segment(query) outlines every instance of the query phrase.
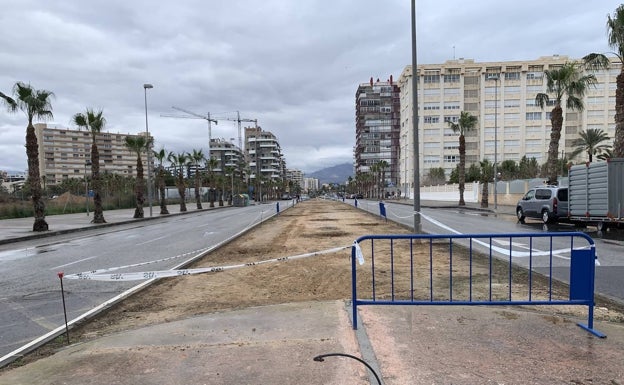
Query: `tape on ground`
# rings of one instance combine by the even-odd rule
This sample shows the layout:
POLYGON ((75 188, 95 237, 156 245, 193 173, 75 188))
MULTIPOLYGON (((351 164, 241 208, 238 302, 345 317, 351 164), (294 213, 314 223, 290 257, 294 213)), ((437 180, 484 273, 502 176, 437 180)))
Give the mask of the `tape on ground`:
MULTIPOLYGON (((320 255, 333 253, 350 248, 352 246, 344 246, 325 250, 292 256, 276 258, 254 262, 225 266, 189 269, 173 270, 151 271, 127 273, 105 273, 108 271, 113 271, 129 267, 133 267, 142 264, 129 265, 122 267, 116 267, 91 271, 87 272, 65 275, 65 279, 80 280, 117 281, 128 281, 143 280, 157 278, 184 276, 198 274, 213 272, 219 272, 234 269, 259 265, 269 263, 280 262, 311 257, 320 255)), ((154 261, 143 263, 144 264, 154 263, 154 261)))

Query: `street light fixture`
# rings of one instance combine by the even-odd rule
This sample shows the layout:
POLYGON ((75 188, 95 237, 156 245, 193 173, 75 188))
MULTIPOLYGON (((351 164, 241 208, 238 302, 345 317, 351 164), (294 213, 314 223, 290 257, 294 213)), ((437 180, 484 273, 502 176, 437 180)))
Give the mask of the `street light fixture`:
POLYGON ((148 196, 149 214, 152 218, 152 187, 151 158, 151 143, 148 126, 147 101, 147 89, 152 89, 154 85, 150 84, 143 84, 145 101, 145 120, 147 143, 147 161, 148 181, 147 188, 148 192, 148 196))

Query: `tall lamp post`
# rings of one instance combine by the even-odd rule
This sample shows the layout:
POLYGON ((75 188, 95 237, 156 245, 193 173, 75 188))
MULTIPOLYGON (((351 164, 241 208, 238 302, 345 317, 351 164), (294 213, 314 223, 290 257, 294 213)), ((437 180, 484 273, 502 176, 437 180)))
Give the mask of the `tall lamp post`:
POLYGON ((148 181, 147 188, 148 192, 148 196, 149 214, 152 218, 152 191, 151 158, 151 143, 148 126, 147 101, 147 89, 152 89, 154 85, 150 84, 143 84, 144 91, 145 103, 145 121, 147 141, 147 161, 148 181))
POLYGON ((497 182, 498 178, 497 167, 497 153, 498 155, 497 146, 498 142, 497 137, 497 132, 498 98, 497 92, 498 88, 498 82, 500 79, 500 74, 490 74, 489 79, 495 81, 495 105, 494 128, 494 168, 493 166, 494 174, 494 209, 497 210, 497 182))
POLYGON ((420 213, 420 180, 419 157, 418 110, 418 89, 417 85, 419 80, 417 64, 416 28, 416 0, 412 0, 411 5, 411 23, 412 45, 412 86, 411 88, 413 97, 412 116, 413 133, 414 175, 413 181, 414 187, 413 207, 414 213, 414 233, 422 233, 422 227, 420 213))

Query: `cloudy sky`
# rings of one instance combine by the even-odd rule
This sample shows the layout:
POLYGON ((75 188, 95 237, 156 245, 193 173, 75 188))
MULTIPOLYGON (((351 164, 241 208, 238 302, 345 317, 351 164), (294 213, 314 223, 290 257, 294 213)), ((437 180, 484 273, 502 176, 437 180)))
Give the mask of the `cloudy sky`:
MULTIPOLYGON (((103 110, 108 123, 105 131, 135 134, 145 130, 144 82, 155 85, 148 93, 149 128, 156 141, 155 147, 177 152, 207 149, 208 133, 206 120, 167 118, 160 115, 176 113, 172 105, 201 114, 233 118, 239 110, 242 118, 257 119, 260 126, 278 136, 288 167, 310 172, 352 160, 352 148, 355 142, 354 97, 358 85, 371 78, 397 79, 406 65, 411 64, 410 0, 209 0, 179 0, 175 1, 115 0, 0 0, 0 91, 9 95, 16 80, 29 83, 35 88, 53 91, 54 124, 71 128, 71 117, 89 107, 103 110)), ((613 1, 527 0, 422 0, 417 2, 418 63, 434 64, 461 57, 477 61, 524 60, 555 54, 578 58, 590 52, 607 52, 605 19, 619 4, 613 1)), ((0 170, 23 171, 27 168, 25 150, 25 116, 0 109, 0 170)), ((238 139, 236 122, 224 120, 213 128, 212 138, 238 139)))

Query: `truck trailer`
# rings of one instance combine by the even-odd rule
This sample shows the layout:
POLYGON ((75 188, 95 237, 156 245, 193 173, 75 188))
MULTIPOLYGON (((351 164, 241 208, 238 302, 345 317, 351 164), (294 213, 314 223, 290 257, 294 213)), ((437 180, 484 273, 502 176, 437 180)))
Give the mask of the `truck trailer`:
POLYGON ((569 168, 568 180, 569 197, 569 221, 576 223, 594 224, 599 232, 609 227, 622 227, 624 223, 624 158, 615 158, 602 162, 594 162, 578 165, 574 165, 569 168))

